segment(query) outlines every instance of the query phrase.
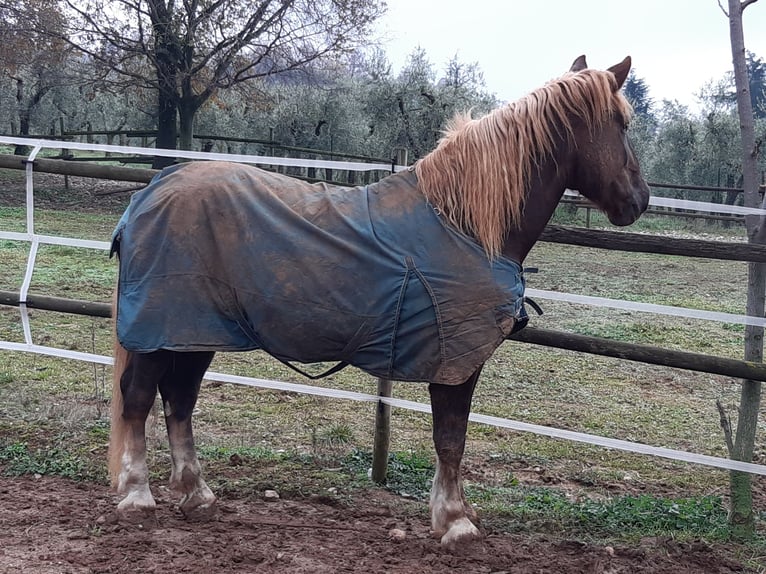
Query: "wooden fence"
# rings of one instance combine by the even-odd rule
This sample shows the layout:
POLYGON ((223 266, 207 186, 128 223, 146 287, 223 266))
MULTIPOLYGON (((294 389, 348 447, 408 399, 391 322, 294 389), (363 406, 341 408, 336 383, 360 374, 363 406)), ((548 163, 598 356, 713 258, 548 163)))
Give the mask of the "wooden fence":
MULTIPOLYGON (((665 366, 766 382, 766 365, 739 360, 667 349, 650 345, 627 343, 602 338, 528 327, 512 338, 527 343, 665 366)), ((548 226, 541 237, 541 241, 570 244, 595 248, 751 262, 766 262, 766 246, 653 236, 633 233, 548 226)), ((99 165, 43 158, 34 160, 35 170, 40 172, 142 183, 147 183, 156 172, 155 170, 99 165)), ((28 307, 70 313, 103 317, 110 316, 110 308, 107 304, 28 294, 25 302, 28 307)), ((384 481, 388 439, 387 419, 391 409, 379 402, 376 429, 376 461, 372 477, 379 481, 384 481)), ((0 155, 0 168, 24 169, 27 162, 25 157, 0 155)), ((19 292, 0 291, 0 304, 16 306, 20 304, 19 292)), ((379 381, 380 396, 390 396, 390 381, 379 381)))
MULTIPOLYGON (((540 241, 575 245, 594 248, 735 261, 766 263, 766 246, 732 242, 723 242, 647 235, 619 231, 595 230, 549 225, 540 237, 540 241)), ((750 362, 714 357, 697 353, 687 353, 645 345, 622 343, 606 339, 549 331, 528 327, 514 338, 531 343, 656 364, 766 382, 766 367, 750 362)), ((35 159, 35 170, 41 172, 142 183, 148 183, 156 170, 75 163, 51 159, 35 159)), ((108 316, 108 307, 102 304, 35 295, 30 294, 28 305, 42 309, 98 316, 108 316)), ((0 168, 24 169, 27 160, 21 156, 0 155, 0 168)), ((18 305, 18 294, 0 290, 0 304, 18 305)))

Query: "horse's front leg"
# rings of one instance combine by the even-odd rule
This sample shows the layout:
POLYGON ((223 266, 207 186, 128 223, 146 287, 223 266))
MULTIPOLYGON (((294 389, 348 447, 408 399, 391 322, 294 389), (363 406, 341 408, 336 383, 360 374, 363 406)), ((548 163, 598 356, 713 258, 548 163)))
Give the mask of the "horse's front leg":
POLYGON ((478 521, 476 511, 466 502, 461 475, 461 463, 464 451, 467 426, 472 397, 481 369, 480 367, 465 383, 455 386, 433 384, 429 385, 433 418, 433 435, 437 458, 437 464, 430 499, 432 529, 435 536, 440 537, 443 545, 452 546, 481 536, 474 522, 478 521))
POLYGON ((170 487, 182 494, 180 509, 188 519, 205 520, 214 516, 216 511, 216 497, 201 477, 201 467, 196 453, 192 429, 192 414, 197 400, 202 379, 214 356, 214 352, 175 352, 173 356, 173 364, 171 369, 159 384, 160 393, 162 398, 171 453, 172 465, 170 487))

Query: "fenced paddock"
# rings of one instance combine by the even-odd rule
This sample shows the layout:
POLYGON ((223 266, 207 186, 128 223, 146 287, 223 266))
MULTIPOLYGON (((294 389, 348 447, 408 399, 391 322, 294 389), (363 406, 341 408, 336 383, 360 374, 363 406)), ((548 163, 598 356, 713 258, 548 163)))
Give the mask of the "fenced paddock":
MULTIPOLYGON (((554 458, 558 443, 534 437, 555 437, 607 448, 584 447, 595 468, 606 458, 620 461, 628 477, 636 464, 613 449, 765 475, 766 466, 727 460, 714 406, 716 397, 731 406, 736 398, 736 376, 766 381, 763 367, 733 359, 744 322, 763 324, 763 319, 743 317, 745 265, 735 261, 766 260, 766 251, 735 242, 713 243, 684 239, 599 231, 583 232, 550 228, 526 263, 541 268, 541 274, 529 276, 529 294, 545 306, 546 316, 532 321, 536 327, 521 333, 519 341, 506 343, 487 365, 471 420, 482 423, 468 435, 507 462, 515 449, 532 459, 536 450, 554 458), (709 420, 704 426, 673 407, 672 394, 696 395, 710 406, 709 420), (662 384, 672 389, 659 406, 652 407, 648 397, 662 384), (621 417, 610 420, 598 412, 614 413, 614 403, 620 404, 621 417), (683 437, 674 448, 667 448, 676 427, 683 437), (700 276, 707 277, 705 292, 694 292, 700 276), (657 444, 652 427, 667 426, 657 444), (608 387, 612 395, 602 395, 604 379, 617 384, 608 387), (578 428, 556 428, 563 418, 578 428), (628 252, 604 252, 607 243, 628 252), (622 360, 627 358, 667 367, 654 367, 622 360), (643 251, 656 250, 667 255, 661 259, 643 251), (644 346, 614 340, 648 341, 644 346), (695 259, 682 258, 690 249, 695 259), (530 434, 508 434, 508 429, 530 434), (564 349, 543 350, 539 345, 564 349), (576 244, 562 249, 563 241, 576 244), (556 395, 565 386, 567 395, 556 395), (615 313, 625 321, 614 322, 615 313)), ((105 315, 104 304, 111 290, 114 266, 105 262, 106 241, 118 214, 109 222, 73 212, 70 219, 80 236, 74 238, 60 218, 48 224, 46 211, 32 209, 36 191, 33 184, 34 161, 27 161, 27 207, 23 216, 0 226, 4 250, 0 303, 20 309, 3 308, 0 349, 8 356, 18 357, 17 352, 47 355, 108 366, 110 335, 108 322, 45 310, 69 304, 68 313, 105 315), (17 260, 21 248, 29 265, 5 267, 5 258, 17 260), (45 316, 45 326, 38 332, 35 317, 45 316), (35 284, 46 285, 46 292, 36 292, 35 284), (87 305, 61 299, 86 299, 87 305)), ((403 427, 414 427, 420 434, 412 448, 427 444, 428 419, 408 411, 427 412, 424 385, 395 385, 395 397, 381 399, 371 391, 370 381, 352 370, 312 386, 296 382, 295 377, 260 354, 219 356, 207 380, 268 388, 265 410, 279 411, 287 403, 313 406, 296 425, 313 436, 324 428, 339 430, 332 422, 337 398, 387 404, 395 407, 393 442, 401 449, 403 427), (254 371, 263 374, 259 379, 245 376, 254 371), (317 404, 330 410, 317 414, 317 404)), ((287 429, 272 429, 250 416, 247 421, 256 444, 294 444, 302 439, 287 429)), ((167 152, 170 156, 200 159, 226 159, 269 165, 299 165, 291 159, 176 152, 167 152)), ((159 154, 154 150, 22 140, 37 149, 66 147, 131 154, 159 154)), ((222 399, 203 406, 202 425, 208 417, 223 426, 235 424, 225 411, 244 411, 222 399)), ((384 165, 314 161, 309 166, 351 170, 391 169, 384 165)), ((75 379, 103 386, 106 371, 67 367, 75 379)), ((686 202, 684 209, 722 210, 730 214, 751 213, 743 208, 686 202)), ((239 386, 219 395, 242 397, 239 386)), ((20 140, 0 139, 0 143, 15 144, 20 140)), ((52 376, 49 370, 39 374, 42 379, 52 376)), ((136 177, 146 182, 147 172, 136 177)))

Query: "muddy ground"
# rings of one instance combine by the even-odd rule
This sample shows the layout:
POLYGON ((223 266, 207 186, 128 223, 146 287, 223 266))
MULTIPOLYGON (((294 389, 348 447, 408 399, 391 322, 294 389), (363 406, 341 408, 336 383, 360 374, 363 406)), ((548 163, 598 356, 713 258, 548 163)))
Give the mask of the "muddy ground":
POLYGON ((648 539, 633 547, 591 545, 557 538, 486 532, 485 539, 454 551, 445 550, 431 536, 422 512, 424 503, 411 502, 375 489, 367 495, 343 502, 330 498, 281 500, 223 499, 218 517, 209 523, 189 523, 174 506, 175 497, 164 488, 154 488, 158 501, 157 523, 125 526, 113 520, 114 497, 105 485, 50 477, 0 477, 0 573, 38 574, 123 573, 271 573, 314 574, 347 572, 384 573, 594 573, 727 573, 748 571, 723 547, 701 543, 683 544, 664 539, 648 539), (395 528, 404 532, 403 540, 391 538, 395 528))

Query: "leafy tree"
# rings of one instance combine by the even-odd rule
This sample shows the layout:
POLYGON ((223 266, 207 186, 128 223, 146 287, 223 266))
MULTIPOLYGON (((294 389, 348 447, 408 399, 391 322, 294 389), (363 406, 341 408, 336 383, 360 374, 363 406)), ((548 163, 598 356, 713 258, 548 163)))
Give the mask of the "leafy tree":
POLYGON ((654 142, 658 125, 656 116, 653 111, 654 103, 649 96, 649 88, 645 80, 637 76, 632 68, 622 88, 635 113, 630 125, 630 136, 637 156, 642 165, 648 165, 654 153, 654 142))
POLYGON ((400 73, 395 78, 390 72, 382 73, 386 68, 378 63, 375 88, 370 95, 369 106, 372 124, 377 128, 384 125, 395 145, 408 148, 416 160, 434 148, 448 120, 458 112, 467 112, 472 110, 477 114, 484 113, 496 105, 495 97, 486 92, 483 76, 477 64, 463 64, 455 57, 449 61, 443 74, 440 78, 423 49, 419 48, 412 52, 400 73))
POLYGON ((645 80, 637 76, 632 68, 623 86, 623 90, 624 94, 631 104, 636 115, 645 118, 651 117, 651 112, 653 104, 653 100, 649 96, 649 88, 645 80))
MULTIPOLYGON (((766 118, 766 61, 747 50, 744 61, 748 80, 748 89, 754 116, 761 119, 766 118)), ((735 86, 735 78, 733 73, 729 73, 723 82, 719 83, 712 92, 711 97, 726 106, 735 107, 737 103, 737 92, 735 86)))
POLYGON ((766 62, 748 50, 746 60, 746 64, 749 80, 749 87, 753 110, 756 118, 766 118, 766 62))
MULTIPOLYGON (((702 136, 699 143, 700 150, 698 154, 699 160, 698 176, 704 185, 729 187, 733 188, 741 185, 741 158, 736 144, 740 141, 739 127, 736 115, 731 111, 710 111, 704 115, 701 125, 702 136)), ((727 192, 724 203, 733 205, 742 194, 734 192, 727 192)))
POLYGON ((477 65, 465 65, 454 59, 440 79, 422 51, 417 54, 415 65, 404 69, 399 75, 393 76, 389 62, 381 52, 373 51, 367 54, 355 53, 312 71, 311 81, 287 82, 277 77, 263 84, 268 119, 250 118, 251 132, 255 131, 255 124, 272 126, 276 140, 294 145, 390 158, 395 147, 407 147, 417 157, 433 148, 446 122, 457 110, 486 109, 494 105, 494 99, 476 86, 482 75, 477 65))
MULTIPOLYGON (((682 184, 693 183, 690 169, 695 160, 699 130, 698 124, 691 118, 687 107, 675 101, 664 100, 658 114, 658 121, 659 127, 651 145, 655 151, 652 160, 647 169, 647 175, 654 180, 682 184)), ((678 196, 680 192, 667 192, 678 196)))
MULTIPOLYGON (((155 102, 148 91, 134 88, 128 86, 121 90, 108 89, 109 85, 99 86, 91 84, 72 86, 63 86, 51 91, 50 99, 50 115, 64 119, 63 127, 65 130, 78 131, 103 130, 107 131, 136 130, 154 130, 156 126, 156 115, 155 102)), ((106 136, 106 143, 116 143, 113 136, 106 136)))
MULTIPOLYGON (((40 30, 47 30, 60 33, 64 29, 65 21, 62 13, 45 0, 17 0, 13 9, 0 3, 0 73, 14 85, 15 112, 13 121, 14 131, 23 136, 29 135, 33 115, 39 108, 43 100, 52 89, 65 83, 63 71, 70 51, 62 40, 40 30)), ((16 153, 22 154, 24 146, 17 146, 16 153)))
MULTIPOLYGON (((114 0, 61 0, 67 14, 66 27, 63 34, 34 26, 35 31, 65 41, 92 60, 102 70, 99 79, 110 79, 155 90, 157 95, 158 147, 175 149, 177 136, 182 149, 191 148, 195 115, 207 101, 220 91, 257 78, 299 70, 309 64, 363 42, 371 25, 385 8, 381 0, 264 0, 255 4, 244 0, 114 0)), ((2 0, 2 5, 18 14, 19 19, 25 16, 24 8, 11 1, 2 0)))
POLYGON ((397 77, 392 95, 394 99, 396 112, 401 128, 399 144, 409 148, 414 154, 415 158, 420 158, 433 148, 439 132, 443 126, 440 120, 435 94, 436 73, 423 48, 417 48, 408 58, 406 65, 397 77))

